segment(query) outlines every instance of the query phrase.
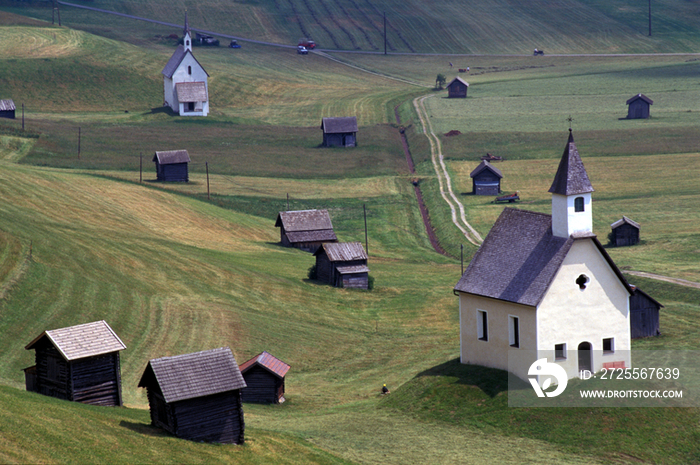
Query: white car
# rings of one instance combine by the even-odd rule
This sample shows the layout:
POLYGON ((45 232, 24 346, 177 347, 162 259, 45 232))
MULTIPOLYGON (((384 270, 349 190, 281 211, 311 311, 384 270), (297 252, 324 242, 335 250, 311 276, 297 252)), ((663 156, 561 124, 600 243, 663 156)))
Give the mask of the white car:
POLYGON ((306 47, 302 46, 298 46, 297 51, 298 54, 308 54, 308 50, 306 47))

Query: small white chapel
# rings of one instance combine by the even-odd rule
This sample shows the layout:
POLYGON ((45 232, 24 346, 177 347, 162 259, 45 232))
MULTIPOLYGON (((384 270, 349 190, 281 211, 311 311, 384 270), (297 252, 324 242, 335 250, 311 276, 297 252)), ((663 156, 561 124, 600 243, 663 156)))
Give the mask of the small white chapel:
POLYGON ((162 71, 164 78, 164 106, 169 106, 173 111, 181 116, 207 116, 209 111, 208 88, 208 74, 194 56, 192 52, 192 39, 187 17, 185 12, 185 22, 183 44, 179 45, 162 71))
POLYGON ((460 316, 460 362, 507 370, 526 380, 530 364, 541 357, 564 368, 569 378, 577 377, 582 369, 594 372, 607 368, 629 368, 631 348, 629 298, 633 291, 592 230, 592 187, 570 130, 569 138, 549 192, 552 194, 551 215, 505 207, 454 289, 459 298, 460 316))

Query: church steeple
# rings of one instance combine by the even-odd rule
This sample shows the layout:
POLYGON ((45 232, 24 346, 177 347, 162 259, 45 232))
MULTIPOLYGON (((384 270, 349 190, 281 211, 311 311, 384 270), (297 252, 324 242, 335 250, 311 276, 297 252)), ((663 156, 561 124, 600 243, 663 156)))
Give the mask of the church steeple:
POLYGON ((191 33, 188 20, 187 9, 185 12, 185 20, 183 34, 183 44, 185 51, 190 51, 191 53, 192 48, 192 44, 191 33))
POLYGON ((592 201, 591 194, 594 191, 582 162, 574 141, 571 128, 569 130, 569 137, 552 185, 549 190, 552 195, 552 231, 555 236, 567 238, 574 233, 592 233, 592 212, 591 205, 592 201))

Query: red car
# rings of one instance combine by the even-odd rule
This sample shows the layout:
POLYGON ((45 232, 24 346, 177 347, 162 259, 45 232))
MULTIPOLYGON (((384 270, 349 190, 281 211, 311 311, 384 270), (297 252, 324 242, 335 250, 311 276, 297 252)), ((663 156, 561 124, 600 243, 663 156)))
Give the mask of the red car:
POLYGON ((304 39, 300 39, 298 45, 301 46, 305 47, 307 49, 313 49, 317 46, 316 45, 314 41, 306 38, 302 38, 304 39))

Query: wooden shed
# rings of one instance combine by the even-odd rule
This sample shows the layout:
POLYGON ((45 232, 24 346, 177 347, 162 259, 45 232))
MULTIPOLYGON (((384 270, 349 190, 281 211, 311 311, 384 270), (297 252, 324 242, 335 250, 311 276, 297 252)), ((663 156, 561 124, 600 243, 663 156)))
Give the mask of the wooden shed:
POLYGON ((285 401, 285 378, 290 366, 265 351, 243 363, 240 367, 241 373, 247 386, 242 392, 242 401, 253 403, 273 403, 277 404, 285 401))
POLYGON ((325 242, 337 242, 337 238, 334 232, 330 217, 328 211, 324 209, 322 210, 313 210, 291 211, 279 212, 275 225, 280 228, 280 241, 282 245, 289 247, 295 247, 313 253, 325 242))
POLYGON ((356 117, 330 117, 322 118, 321 128, 323 132, 323 146, 332 147, 355 147, 357 144, 357 137, 358 127, 356 117))
POLYGON ((630 322, 631 338, 637 338, 660 335, 659 314, 663 305, 644 292, 636 286, 631 286, 633 290, 633 294, 629 297, 630 315, 630 322))
POLYGON ((224 347, 217 349, 150 360, 137 386, 146 388, 152 424, 163 429, 180 438, 197 441, 240 444, 244 442, 244 418, 241 397, 241 391, 246 385, 230 348, 224 347))
POLYGON ((127 348, 105 320, 69 327, 46 331, 41 334, 26 346, 27 350, 35 350, 36 365, 25 369, 26 390, 62 399, 95 405, 114 406, 122 406, 120 363, 120 351, 127 348))
POLYGON ((0 100, 0 117, 4 118, 15 119, 15 114, 16 108, 13 100, 9 99, 0 100))
POLYGON ((627 119, 645 119, 650 117, 650 107, 653 103, 653 101, 644 95, 640 93, 627 100, 628 112, 627 119))
POLYGON ((640 239, 640 225, 634 221, 624 216, 621 219, 611 224, 612 231, 611 242, 616 246, 629 246, 637 244, 640 239))
POLYGON ((469 85, 468 83, 459 77, 455 77, 447 86, 448 94, 448 98, 466 98, 469 85))
POLYGON ((316 267, 317 279, 337 287, 369 289, 369 269, 367 263, 368 257, 361 243, 359 242, 351 242, 349 243, 325 243, 315 252, 316 260, 316 267))
POLYGON ((473 180, 473 195, 497 195, 501 192, 500 183, 503 176, 501 172, 486 160, 483 160, 470 174, 470 176, 473 180))
POLYGON ((158 181, 180 182, 189 182, 188 165, 191 160, 187 150, 173 150, 171 151, 156 151, 152 161, 155 162, 158 181))

